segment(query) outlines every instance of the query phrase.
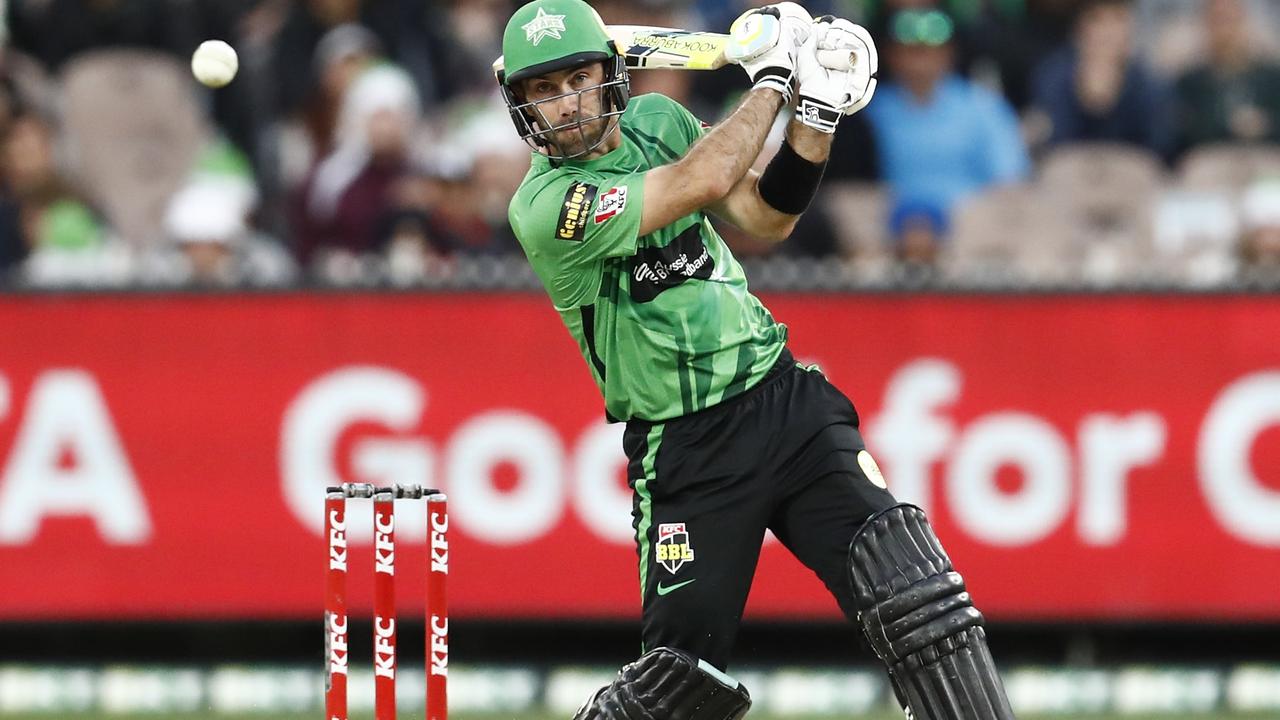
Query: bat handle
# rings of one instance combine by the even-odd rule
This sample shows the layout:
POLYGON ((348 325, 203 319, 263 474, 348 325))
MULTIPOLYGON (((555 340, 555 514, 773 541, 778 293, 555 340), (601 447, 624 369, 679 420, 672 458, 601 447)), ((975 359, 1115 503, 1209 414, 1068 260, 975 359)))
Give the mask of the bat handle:
POLYGON ((816 50, 816 56, 818 61, 823 67, 834 70, 842 70, 847 71, 853 69, 856 61, 856 54, 851 50, 816 50))

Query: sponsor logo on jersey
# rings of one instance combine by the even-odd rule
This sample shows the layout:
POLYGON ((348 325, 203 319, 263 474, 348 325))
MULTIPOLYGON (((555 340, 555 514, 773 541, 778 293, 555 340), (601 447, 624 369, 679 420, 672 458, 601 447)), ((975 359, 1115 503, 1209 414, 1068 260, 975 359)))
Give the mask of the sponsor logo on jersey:
POLYGON ((656 560, 660 565, 673 574, 686 563, 693 561, 695 557, 685 523, 664 523, 658 525, 658 540, 655 546, 656 560))
POLYGON ((626 206, 628 188, 624 186, 618 186, 611 189, 601 195, 597 204, 594 216, 594 222, 599 224, 623 212, 626 206))
POLYGON ((536 46, 545 38, 550 37, 558 40, 563 38, 560 33, 566 30, 564 22, 565 15, 558 15, 548 14, 544 8, 539 8, 535 17, 531 22, 521 26, 526 33, 526 40, 536 46))
POLYGON ((598 191, 596 186, 579 182, 571 185, 565 195, 557 223, 556 238, 580 243, 584 238, 587 215, 598 191))
POLYGON ((682 232, 665 247, 643 248, 629 260, 630 293, 633 300, 639 303, 650 302, 667 289, 680 285, 691 278, 704 279, 710 278, 714 269, 714 261, 701 237, 701 223, 696 223, 682 232))
POLYGON ((657 586, 657 594, 660 596, 664 596, 696 581, 696 578, 668 585, 659 582, 657 586))

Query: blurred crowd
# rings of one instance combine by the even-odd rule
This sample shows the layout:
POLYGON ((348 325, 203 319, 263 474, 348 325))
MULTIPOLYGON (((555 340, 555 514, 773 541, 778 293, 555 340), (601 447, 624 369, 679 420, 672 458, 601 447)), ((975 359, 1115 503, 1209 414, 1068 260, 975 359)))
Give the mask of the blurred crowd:
MULTIPOLYGON (((520 257, 506 220, 506 203, 529 167, 529 152, 512 127, 491 73, 511 0, 7 0, 0 57, 0 286, 289 286, 302 282, 409 286, 451 276, 479 261, 520 257), (191 51, 205 38, 224 38, 238 50, 242 70, 231 86, 211 91, 195 83, 186 67, 191 51)), ((845 16, 872 29, 880 49, 881 83, 873 104, 841 125, 821 195, 790 241, 775 248, 727 226, 725 237, 743 258, 812 258, 854 280, 997 282, 1110 286, 1149 282, 1204 288, 1249 281, 1280 282, 1280 4, 1271 0, 812 0, 809 11, 845 16)), ((721 30, 751 3, 744 0, 600 0, 594 4, 607 22, 721 30)), ((732 67, 713 72, 635 71, 633 93, 667 93, 713 124, 747 87, 743 73, 732 67)), ((781 138, 781 121, 759 162, 763 166, 781 138)))

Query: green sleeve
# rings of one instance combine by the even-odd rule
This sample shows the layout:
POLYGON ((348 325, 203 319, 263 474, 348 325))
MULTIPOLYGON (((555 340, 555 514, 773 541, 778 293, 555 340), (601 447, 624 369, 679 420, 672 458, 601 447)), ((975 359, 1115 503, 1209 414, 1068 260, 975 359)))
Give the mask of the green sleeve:
POLYGON ((643 205, 644 173, 620 174, 591 176, 559 174, 537 188, 514 198, 509 210, 511 224, 536 273, 541 277, 558 306, 589 302, 599 284, 598 263, 606 258, 631 256, 636 252, 643 205))
POLYGON ((681 104, 665 96, 656 93, 642 95, 632 100, 636 108, 630 128, 638 134, 647 135, 649 140, 660 147, 671 151, 661 159, 665 162, 673 161, 687 152, 688 148, 708 130, 709 126, 702 122, 691 112, 681 104))
POLYGON ((672 115, 685 135, 688 145, 692 144, 709 130, 709 125, 703 122, 681 104, 673 100, 669 100, 672 115))

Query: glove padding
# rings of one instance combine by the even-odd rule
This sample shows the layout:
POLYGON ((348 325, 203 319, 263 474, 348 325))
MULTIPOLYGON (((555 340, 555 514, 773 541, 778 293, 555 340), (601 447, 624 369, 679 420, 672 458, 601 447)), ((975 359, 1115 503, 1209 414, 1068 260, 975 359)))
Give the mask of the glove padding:
POLYGON ((782 2, 747 11, 737 18, 731 26, 725 56, 728 61, 740 65, 748 74, 754 87, 765 87, 778 91, 789 103, 799 49, 813 33, 813 21, 806 9, 793 2, 782 2))
POLYGON ((855 113, 870 103, 877 85, 878 55, 873 41, 867 30, 846 20, 826 15, 814 21, 812 34, 799 53, 796 70, 799 87, 799 99, 796 109, 796 120, 823 133, 834 133, 841 117, 855 113), (818 55, 843 57, 847 52, 853 65, 848 69, 832 69, 819 62, 818 55))
POLYGON ((712 675, 701 662, 681 651, 661 646, 624 667, 613 682, 597 691, 575 714, 574 720, 740 720, 751 705, 750 695, 740 683, 730 686, 722 678, 733 680, 719 673, 712 675))

